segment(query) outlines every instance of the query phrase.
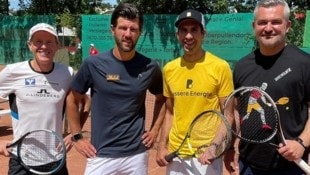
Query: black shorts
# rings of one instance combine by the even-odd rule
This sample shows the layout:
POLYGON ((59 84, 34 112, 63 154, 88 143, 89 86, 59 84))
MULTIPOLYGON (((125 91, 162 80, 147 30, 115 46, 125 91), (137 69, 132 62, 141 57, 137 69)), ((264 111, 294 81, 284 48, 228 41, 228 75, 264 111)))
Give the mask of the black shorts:
MULTIPOLYGON (((10 158, 9 162, 9 166, 8 175, 36 175, 30 172, 21 165, 16 159, 12 158, 10 158)), ((57 172, 58 173, 52 174, 55 175, 66 175, 70 174, 68 172, 67 166, 66 168, 66 163, 65 163, 62 169, 57 172)))

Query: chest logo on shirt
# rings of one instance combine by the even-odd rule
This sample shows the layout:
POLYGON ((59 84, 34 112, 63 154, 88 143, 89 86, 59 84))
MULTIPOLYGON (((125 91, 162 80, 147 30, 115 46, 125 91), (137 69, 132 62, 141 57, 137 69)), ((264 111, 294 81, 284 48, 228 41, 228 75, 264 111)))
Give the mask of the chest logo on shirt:
POLYGON ((120 79, 120 75, 116 74, 107 74, 106 79, 108 81, 119 81, 120 79))
POLYGON ((273 80, 277 81, 284 77, 293 70, 290 69, 292 68, 288 68, 284 71, 273 80))
POLYGON ((42 89, 38 92, 36 93, 43 94, 50 94, 49 91, 48 93, 46 89, 42 89))
POLYGON ((174 93, 173 91, 173 95, 176 97, 199 97, 210 98, 212 97, 212 93, 209 93, 207 90, 207 89, 196 88, 196 90, 194 90, 194 84, 192 79, 187 79, 186 82, 186 90, 184 90, 184 87, 180 88, 179 92, 177 89, 174 93), (190 89, 192 90, 189 90, 190 89))
POLYGON ((39 89, 39 90, 35 92, 32 92, 26 93, 27 98, 28 97, 32 97, 47 98, 54 98, 58 99, 62 98, 63 95, 60 93, 54 93, 51 91, 47 89, 39 89))
POLYGON ((36 81, 34 80, 36 79, 26 78, 25 81, 25 85, 28 86, 34 86, 36 81))
POLYGON ((186 89, 191 89, 193 86, 193 80, 192 79, 188 79, 186 82, 186 89))

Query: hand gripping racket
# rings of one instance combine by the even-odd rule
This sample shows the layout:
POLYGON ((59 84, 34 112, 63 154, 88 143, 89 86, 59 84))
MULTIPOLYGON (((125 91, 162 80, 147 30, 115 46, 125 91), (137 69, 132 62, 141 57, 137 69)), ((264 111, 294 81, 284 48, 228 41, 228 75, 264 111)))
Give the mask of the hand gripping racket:
POLYGON ((220 112, 213 110, 209 110, 201 113, 197 116, 195 118, 190 125, 185 137, 181 143, 177 150, 169 154, 165 157, 166 161, 170 162, 174 158, 178 156, 189 157, 198 157, 206 152, 208 154, 209 160, 213 160, 220 156, 229 148, 231 139, 231 133, 227 132, 229 128, 228 127, 229 123, 220 112), (191 153, 185 153, 183 149, 187 149, 191 153))
MULTIPOLYGON (((256 87, 242 87, 237 89, 231 94, 227 98, 224 105, 224 116, 228 116, 232 118, 235 117, 236 125, 238 127, 230 128, 233 134, 237 137, 244 141, 251 143, 268 143, 278 148, 277 144, 270 142, 272 138, 273 138, 277 135, 280 140, 282 144, 286 144, 284 135, 283 134, 281 126, 279 113, 276 105, 285 105, 289 99, 285 97, 283 97, 274 102, 272 98, 264 91, 260 88, 256 87), (230 104, 234 104, 235 112, 233 113, 226 111, 231 111, 232 105, 230 104)), ((310 174, 310 166, 306 162, 301 159, 294 161, 302 170, 308 174, 310 174)))
POLYGON ((52 174, 58 172, 63 166, 65 162, 66 158, 66 148, 62 138, 57 135, 54 131, 46 130, 35 130, 25 134, 13 143, 7 146, 7 148, 10 148, 10 153, 12 157, 17 159, 21 164, 24 168, 33 173, 43 175, 52 174))

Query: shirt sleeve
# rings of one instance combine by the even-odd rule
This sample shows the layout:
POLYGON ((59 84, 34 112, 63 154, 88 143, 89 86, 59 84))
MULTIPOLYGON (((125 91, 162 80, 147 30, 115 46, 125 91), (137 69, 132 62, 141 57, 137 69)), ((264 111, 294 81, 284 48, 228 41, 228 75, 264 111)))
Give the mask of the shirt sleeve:
POLYGON ((11 71, 10 66, 7 65, 0 73, 0 97, 4 98, 8 98, 7 97, 9 94, 14 92, 14 82, 13 82, 14 80, 12 76, 12 72, 11 71))

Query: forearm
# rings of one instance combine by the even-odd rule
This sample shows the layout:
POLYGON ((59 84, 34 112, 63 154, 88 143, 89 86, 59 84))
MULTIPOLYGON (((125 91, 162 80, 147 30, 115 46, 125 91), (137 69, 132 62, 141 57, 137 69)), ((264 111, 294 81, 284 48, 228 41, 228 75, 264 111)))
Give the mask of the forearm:
POLYGON ((80 125, 82 129, 84 125, 88 117, 89 117, 90 111, 91 100, 89 95, 85 94, 84 94, 82 99, 81 102, 79 112, 80 110, 80 125))
POLYGON ((169 139, 167 138, 169 138, 169 134, 171 127, 171 125, 169 121, 168 122, 169 118, 167 117, 165 117, 165 120, 163 122, 163 127, 161 129, 160 138, 158 144, 158 149, 167 148, 169 139))
POLYGON ((72 91, 70 91, 67 97, 67 101, 66 99, 67 105, 67 115, 70 128, 71 133, 74 134, 80 132, 82 127, 81 126, 81 121, 80 116, 79 105, 81 101, 81 99, 77 93, 72 91))
POLYGON ((310 102, 308 102, 308 118, 303 131, 302 132, 299 136, 299 138, 303 140, 304 145, 308 147, 309 145, 310 147, 310 137, 308 136, 310 132, 310 102))
POLYGON ((153 118, 151 126, 151 131, 158 133, 162 126, 165 115, 166 110, 165 103, 165 97, 164 97, 160 94, 161 95, 156 95, 153 113, 153 118))
POLYGON ((226 120, 227 121, 226 124, 230 126, 226 126, 226 130, 231 136, 231 147, 235 147, 234 146, 233 142, 234 143, 236 138, 231 132, 232 127, 234 129, 232 130, 238 131, 237 122, 235 122, 236 118, 235 114, 238 114, 238 112, 235 112, 234 107, 234 101, 232 100, 227 101, 226 106, 224 106, 224 105, 226 101, 226 97, 224 97, 219 99, 220 101, 221 108, 223 112, 224 117, 226 120))
POLYGON ((173 104, 171 99, 167 99, 166 102, 166 110, 164 119, 162 128, 161 129, 160 139, 158 145, 159 149, 163 148, 167 148, 168 143, 169 139, 169 134, 172 126, 173 120, 173 104))

